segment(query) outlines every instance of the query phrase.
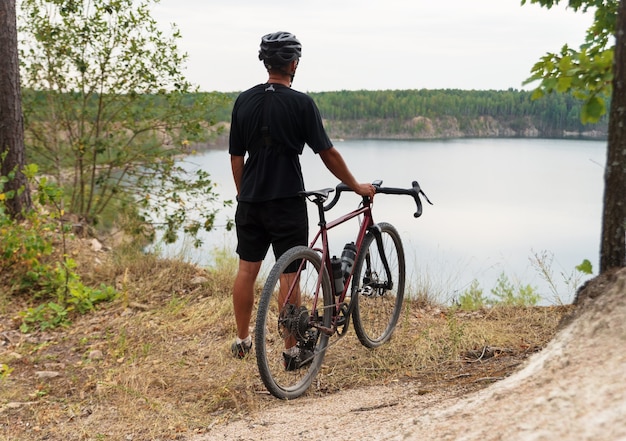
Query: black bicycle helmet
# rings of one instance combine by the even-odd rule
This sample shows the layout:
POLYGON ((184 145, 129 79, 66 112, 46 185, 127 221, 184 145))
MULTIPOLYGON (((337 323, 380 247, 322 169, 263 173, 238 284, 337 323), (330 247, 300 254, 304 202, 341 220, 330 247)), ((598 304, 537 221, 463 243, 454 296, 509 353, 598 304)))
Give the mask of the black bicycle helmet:
POLYGON ((284 66, 301 57, 302 47, 300 42, 293 34, 286 32, 275 32, 263 36, 260 46, 259 53, 259 58, 268 68, 284 66))

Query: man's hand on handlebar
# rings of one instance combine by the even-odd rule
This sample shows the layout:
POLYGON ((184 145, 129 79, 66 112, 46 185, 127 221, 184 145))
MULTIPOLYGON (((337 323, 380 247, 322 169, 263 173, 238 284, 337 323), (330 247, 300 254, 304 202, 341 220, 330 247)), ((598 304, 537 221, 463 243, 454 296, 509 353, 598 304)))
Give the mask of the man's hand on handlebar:
POLYGON ((368 183, 360 183, 357 188, 353 189, 355 192, 361 196, 368 197, 372 198, 376 192, 376 189, 372 184, 368 183))

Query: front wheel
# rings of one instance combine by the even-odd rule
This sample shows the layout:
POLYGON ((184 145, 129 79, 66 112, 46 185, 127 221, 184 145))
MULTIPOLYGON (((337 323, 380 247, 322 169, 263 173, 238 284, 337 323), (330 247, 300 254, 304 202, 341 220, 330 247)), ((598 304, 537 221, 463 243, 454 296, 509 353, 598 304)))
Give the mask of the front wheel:
POLYGON ((368 348, 376 348, 389 340, 396 326, 401 310, 405 284, 405 257, 399 234, 391 224, 381 223, 374 226, 375 230, 370 231, 365 237, 354 269, 352 285, 354 306, 353 315, 355 331, 361 343, 368 348))
POLYGON ((277 260, 266 280, 258 306, 255 334, 255 341, 257 364, 262 381, 270 393, 279 399, 294 399, 305 393, 321 367, 329 337, 315 326, 330 328, 332 318, 334 299, 328 273, 322 266, 321 258, 317 252, 305 246, 298 246, 290 249, 277 260))

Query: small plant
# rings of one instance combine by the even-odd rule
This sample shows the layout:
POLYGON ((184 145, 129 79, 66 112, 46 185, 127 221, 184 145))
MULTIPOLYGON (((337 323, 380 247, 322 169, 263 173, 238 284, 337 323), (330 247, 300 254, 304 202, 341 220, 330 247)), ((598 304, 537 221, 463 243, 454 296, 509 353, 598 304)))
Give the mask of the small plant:
POLYGON ((1 382, 7 379, 10 375, 14 368, 10 368, 7 364, 0 364, 0 382, 1 382))
POLYGON ((530 260, 531 264, 539 274, 546 282, 551 293, 553 302, 557 304, 563 304, 562 297, 573 297, 580 284, 583 275, 590 275, 594 272, 590 261, 586 259, 578 265, 572 271, 568 273, 564 270, 559 273, 563 282, 563 288, 559 290, 559 284, 554 275, 553 269, 554 263, 554 255, 546 251, 540 253, 533 253, 533 257, 530 260))
MULTIPOLYGON (((38 207, 24 214, 24 222, 16 222, 5 213, 4 206, 0 203, 0 232, 3 239, 0 243, 0 271, 11 275, 12 283, 9 293, 32 293, 34 300, 44 300, 39 305, 29 308, 21 314, 23 320, 20 329, 24 332, 29 332, 35 329, 43 330, 69 324, 71 313, 84 313, 92 309, 97 302, 112 300, 117 295, 113 287, 102 285, 97 289, 84 285, 76 271, 76 262, 68 256, 66 248, 68 229, 63 220, 64 212, 62 205, 63 193, 57 186, 50 184, 44 176, 36 182, 37 166, 30 165, 25 168, 25 173, 29 179, 37 184, 37 197, 38 207)), ((5 195, 2 191, 7 179, 0 181, 0 194, 5 195)))
POLYGON ((70 311, 75 311, 82 314, 92 310, 96 304, 100 302, 113 300, 117 294, 115 290, 110 286, 102 285, 97 289, 92 288, 83 284, 75 271, 76 267, 76 262, 72 259, 66 257, 63 263, 57 263, 55 268, 50 274, 50 278, 46 284, 46 288, 49 294, 55 296, 61 304, 65 304, 70 311))
POLYGON ((471 284, 469 288, 460 296, 459 301, 459 306, 461 310, 468 311, 473 311, 478 310, 488 305, 489 301, 483 294, 482 288, 480 288, 478 280, 474 279, 471 284))
POLYGON ((70 322, 68 316, 68 311, 64 306, 54 302, 47 302, 33 308, 29 308, 20 314, 22 317, 22 323, 20 326, 20 330, 25 333, 29 332, 35 329, 43 331, 61 326, 68 326, 70 322))
POLYGON ((501 273, 494 287, 491 291, 492 297, 486 297, 477 280, 473 280, 470 286, 459 298, 458 305, 461 310, 472 311, 487 307, 498 305, 509 306, 534 306, 539 302, 540 296, 536 289, 528 285, 514 285, 504 273, 501 273))
POLYGON ((131 343, 128 338, 126 329, 121 328, 115 337, 112 333, 109 335, 111 346, 112 344, 112 352, 117 359, 122 359, 126 356, 129 349, 131 343))
POLYGON ((452 310, 450 313, 446 314, 448 333, 449 331, 449 337, 447 340, 447 344, 450 354, 451 358, 456 358, 460 351, 463 338, 465 330, 465 325, 461 324, 456 316, 452 310))
POLYGON ((473 280, 470 286, 460 297, 457 305, 461 310, 468 311, 474 311, 486 307, 490 307, 498 305, 507 306, 534 306, 539 302, 540 296, 536 289, 529 285, 514 285, 504 273, 501 273, 495 285, 491 290, 492 297, 485 296, 483 290, 476 279, 473 280))
POLYGON ((512 306, 533 306, 537 304, 540 299, 540 295, 535 291, 537 290, 529 285, 524 286, 520 285, 516 286, 512 284, 504 273, 501 273, 496 283, 496 285, 490 292, 497 298, 492 302, 497 305, 512 306))

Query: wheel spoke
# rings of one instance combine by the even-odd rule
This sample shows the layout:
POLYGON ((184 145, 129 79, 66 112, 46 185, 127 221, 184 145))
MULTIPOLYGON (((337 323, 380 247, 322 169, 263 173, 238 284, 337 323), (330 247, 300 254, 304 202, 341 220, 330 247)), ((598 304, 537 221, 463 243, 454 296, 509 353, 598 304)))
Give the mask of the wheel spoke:
POLYGON ((398 320, 404 295, 405 273, 405 265, 404 254, 399 235, 392 225, 385 223, 379 224, 382 247, 379 245, 375 235, 370 232, 366 237, 356 264, 352 286, 356 293, 356 305, 353 312, 355 330, 362 344, 371 348, 378 347, 390 338, 398 320), (384 260, 380 250, 384 252, 384 260))
POLYGON ((292 399, 301 395, 307 390, 320 368, 328 341, 328 336, 318 331, 315 326, 330 326, 332 310, 329 306, 333 300, 328 275, 324 274, 322 278, 321 291, 316 298, 316 291, 322 261, 316 252, 306 247, 295 247, 287 252, 278 260, 268 276, 259 304, 255 334, 257 362, 262 380, 270 392, 279 398, 292 399), (298 273, 285 274, 284 271, 292 262, 305 260, 304 268, 298 273))

